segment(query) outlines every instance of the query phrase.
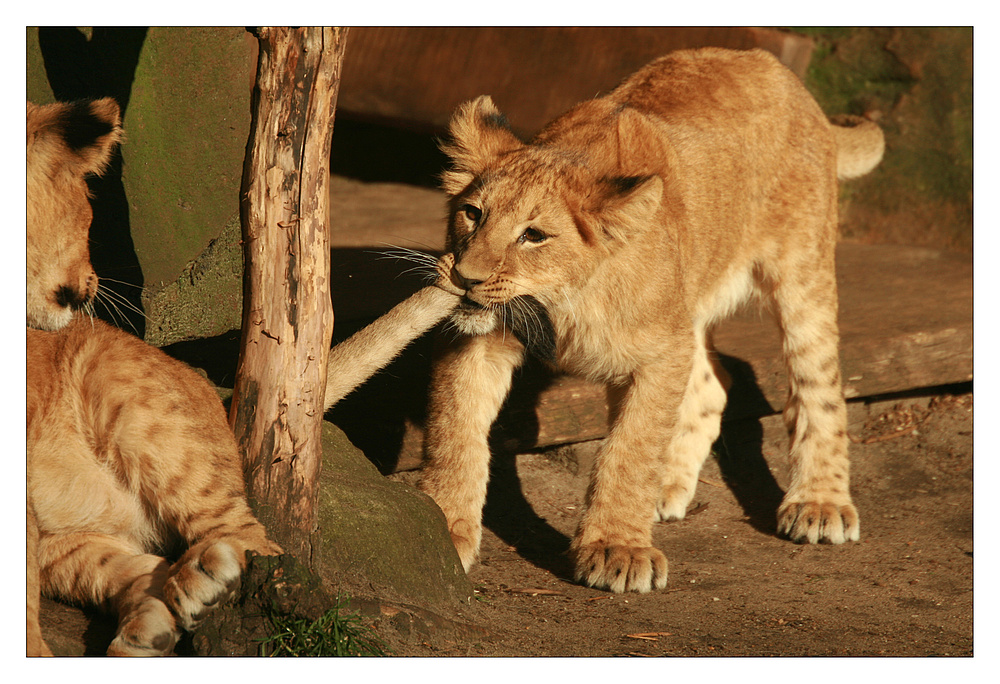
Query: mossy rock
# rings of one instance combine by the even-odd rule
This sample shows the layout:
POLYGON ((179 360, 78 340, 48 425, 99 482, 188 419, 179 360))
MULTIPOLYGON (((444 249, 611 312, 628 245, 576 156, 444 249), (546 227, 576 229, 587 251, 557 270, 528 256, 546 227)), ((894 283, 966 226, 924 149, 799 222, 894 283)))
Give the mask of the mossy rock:
POLYGON ((243 258, 241 246, 241 228, 238 216, 234 216, 221 232, 195 260, 189 263, 175 281, 155 292, 147 290, 143 299, 143 308, 148 318, 144 336, 145 341, 155 346, 166 346, 180 341, 215 337, 240 328, 242 321, 242 284, 243 258))
POLYGON ((38 103, 113 95, 122 108, 125 139, 103 179, 91 181, 95 212, 91 257, 105 288, 129 303, 109 321, 134 330, 152 344, 161 346, 182 340, 218 335, 240 325, 242 276, 239 222, 239 197, 251 117, 251 96, 256 73, 257 39, 243 27, 137 27, 119 28, 27 27, 27 98, 38 103), (127 309, 141 306, 146 316, 137 320, 127 309))
POLYGON ((181 654, 216 655, 257 655, 262 641, 274 631, 272 616, 293 616, 313 621, 338 604, 347 613, 359 613, 365 621, 382 619, 381 630, 405 640, 411 632, 433 640, 438 633, 474 630, 465 617, 473 591, 449 537, 443 514, 430 498, 409 486, 387 480, 335 425, 324 421, 322 434, 324 458, 319 506, 320 544, 311 570, 289 554, 273 557, 251 556, 239 590, 225 609, 213 611, 192 635, 186 635, 176 650, 181 654))
POLYGON ((409 486, 386 479, 337 426, 323 422, 323 445, 324 457, 319 508, 321 546, 315 568, 319 574, 353 594, 370 594, 389 601, 418 605, 447 614, 467 603, 473 592, 450 538, 443 513, 428 496, 409 486))

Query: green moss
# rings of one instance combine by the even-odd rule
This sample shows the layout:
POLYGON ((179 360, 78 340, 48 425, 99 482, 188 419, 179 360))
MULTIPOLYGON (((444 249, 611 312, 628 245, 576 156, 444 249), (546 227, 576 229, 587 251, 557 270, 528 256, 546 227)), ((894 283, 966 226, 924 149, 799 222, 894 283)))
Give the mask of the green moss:
POLYGON ((891 29, 865 29, 838 28, 834 29, 815 29, 811 33, 816 45, 806 80, 806 85, 825 111, 831 113, 863 114, 874 107, 888 107, 913 85, 914 80, 906 67, 894 55, 879 46, 889 37, 891 29))
POLYGON ((37 104, 48 104, 54 102, 55 98, 47 77, 40 47, 37 27, 26 27, 26 90, 27 99, 37 104))
POLYGON ((128 141, 123 147, 124 166, 122 176, 128 197, 133 240, 146 280, 146 287, 154 292, 174 281, 239 212, 239 191, 250 120, 250 98, 255 70, 255 45, 243 28, 151 28, 140 53, 124 123, 128 141))
POLYGON ((184 339, 213 337, 240 328, 242 320, 242 284, 243 258, 241 244, 241 226, 238 216, 233 216, 219 236, 213 240, 201 255, 187 266, 174 282, 155 292, 146 291, 142 302, 148 320, 144 340, 156 346, 165 346, 184 339))

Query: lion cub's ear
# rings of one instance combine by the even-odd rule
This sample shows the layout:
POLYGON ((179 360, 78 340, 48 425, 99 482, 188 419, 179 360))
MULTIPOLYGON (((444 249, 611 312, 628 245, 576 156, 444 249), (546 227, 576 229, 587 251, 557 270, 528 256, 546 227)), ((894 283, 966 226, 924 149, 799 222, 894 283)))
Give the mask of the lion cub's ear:
POLYGON ((442 188, 451 196, 458 194, 495 159, 501 154, 521 147, 523 143, 513 134, 505 117, 497 108, 490 97, 485 95, 460 105, 451 119, 449 127, 451 141, 441 145, 442 151, 450 157, 453 167, 442 175, 442 188))
POLYGON ((75 172, 81 174, 101 174, 109 162, 115 146, 121 139, 122 133, 119 106, 111 97, 90 101, 80 101, 40 106, 27 102, 27 144, 42 153, 42 157, 72 166, 75 172))
POLYGON ((597 234, 606 239, 624 242, 633 236, 645 231, 650 226, 662 200, 663 190, 663 181, 658 175, 605 178, 598 181, 584 203, 583 212, 586 219, 583 223, 589 234, 585 233, 584 238, 592 242, 597 234))

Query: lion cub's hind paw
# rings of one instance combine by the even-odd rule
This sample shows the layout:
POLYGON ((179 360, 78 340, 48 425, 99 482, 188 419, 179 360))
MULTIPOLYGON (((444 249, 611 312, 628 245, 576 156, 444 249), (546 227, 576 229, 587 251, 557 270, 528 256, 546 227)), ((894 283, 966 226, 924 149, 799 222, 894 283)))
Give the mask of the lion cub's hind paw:
POLYGON ((651 547, 610 546, 600 543, 594 543, 570 549, 576 569, 575 574, 576 580, 594 588, 607 589, 614 593, 633 591, 645 593, 655 589, 661 589, 666 586, 668 571, 667 559, 658 549, 651 547))
POLYGON ((225 541, 217 541, 204 546, 198 545, 189 550, 172 568, 164 589, 165 602, 176 615, 179 623, 186 630, 191 630, 198 625, 210 610, 230 596, 239 583, 242 567, 235 548, 225 541))
POLYGON ((174 617, 165 604, 157 599, 149 598, 120 622, 117 635, 107 650, 108 656, 159 656, 171 654, 179 636, 174 617))
POLYGON ((857 541, 860 537, 860 528, 859 517, 856 509, 851 503, 845 504, 801 502, 786 502, 778 510, 778 532, 795 542, 804 543, 824 543, 839 544, 849 541, 857 541))

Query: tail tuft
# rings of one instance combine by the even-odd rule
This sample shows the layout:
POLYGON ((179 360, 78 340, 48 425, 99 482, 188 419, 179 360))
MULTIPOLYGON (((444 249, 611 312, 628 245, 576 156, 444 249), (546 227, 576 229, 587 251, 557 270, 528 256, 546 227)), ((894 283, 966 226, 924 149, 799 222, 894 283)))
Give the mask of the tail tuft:
POLYGON ((883 158, 885 147, 884 135, 880 127, 875 123, 863 117, 848 115, 829 117, 838 147, 837 172, 839 180, 846 180, 860 177, 872 171, 883 158))

